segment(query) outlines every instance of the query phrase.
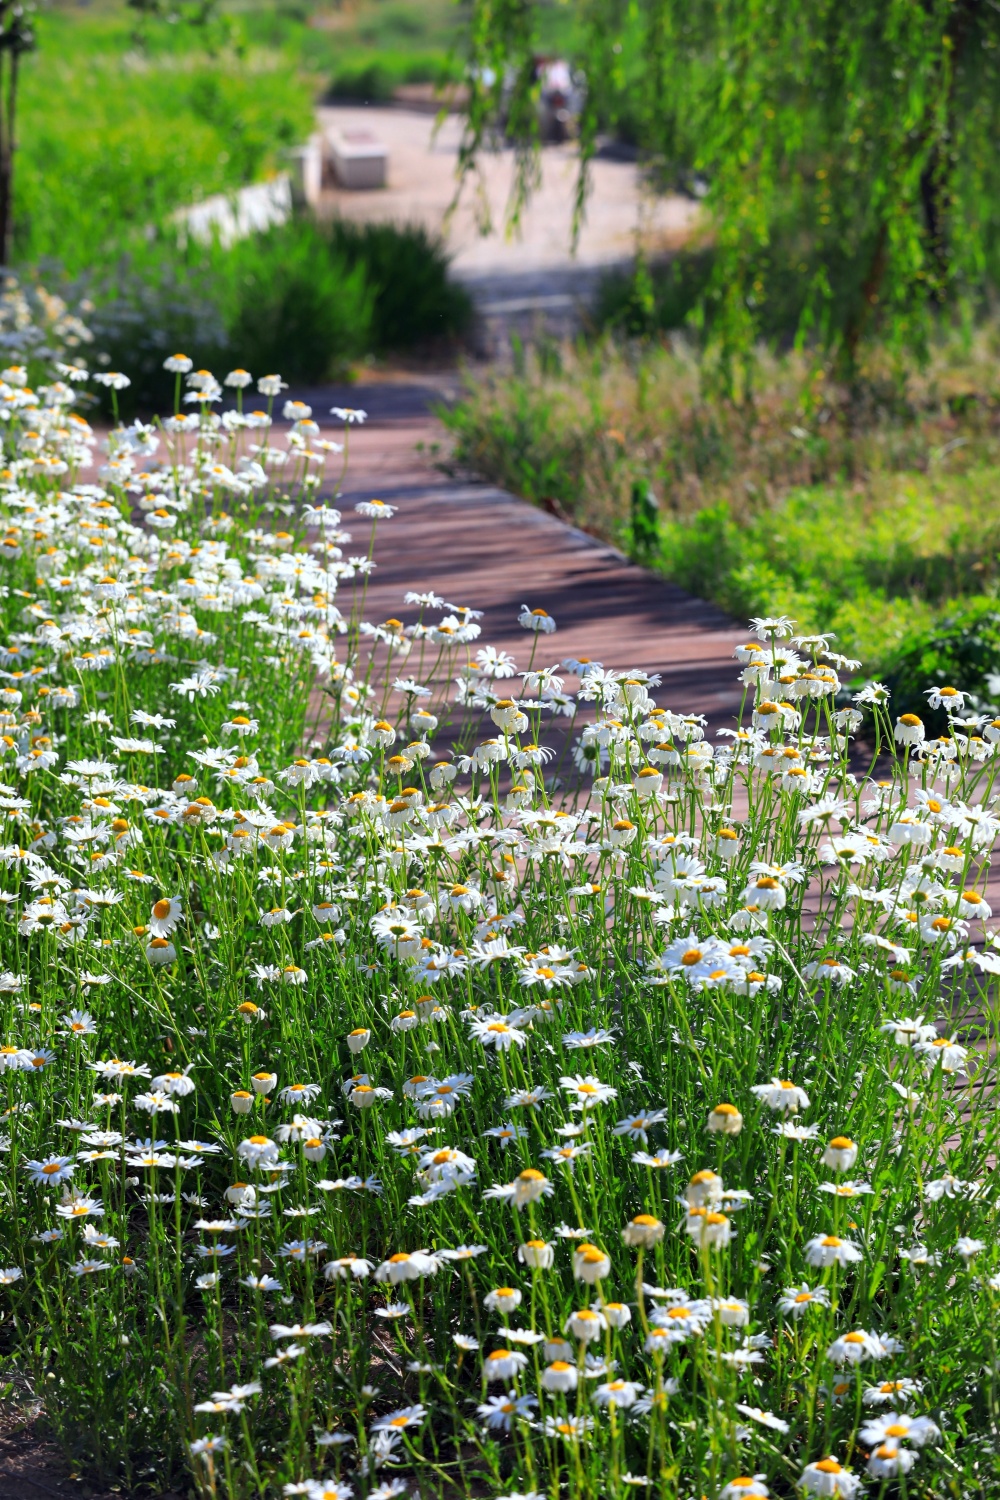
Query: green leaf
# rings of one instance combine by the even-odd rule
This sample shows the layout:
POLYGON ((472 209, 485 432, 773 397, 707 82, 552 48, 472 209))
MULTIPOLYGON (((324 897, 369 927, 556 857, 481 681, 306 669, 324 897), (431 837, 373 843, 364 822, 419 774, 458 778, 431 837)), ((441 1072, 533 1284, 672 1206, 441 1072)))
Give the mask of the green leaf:
POLYGON ((871 1279, 869 1283, 867 1294, 868 1300, 872 1300, 883 1280, 887 1267, 885 1261, 879 1261, 874 1268, 871 1279))

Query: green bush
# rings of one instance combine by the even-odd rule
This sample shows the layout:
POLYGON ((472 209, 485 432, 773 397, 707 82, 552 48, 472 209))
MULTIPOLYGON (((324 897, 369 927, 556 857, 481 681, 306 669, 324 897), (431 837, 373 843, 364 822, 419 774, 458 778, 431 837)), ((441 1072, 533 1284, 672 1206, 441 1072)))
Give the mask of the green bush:
POLYGON ((367 104, 386 102, 391 99, 394 90, 402 80, 391 71, 380 61, 361 63, 354 67, 346 67, 336 73, 331 81, 328 99, 367 104))
POLYGON ((91 297, 97 308, 91 320, 99 347, 114 367, 130 370, 134 382, 124 401, 125 409, 147 410, 170 401, 174 380, 162 370, 163 359, 178 346, 207 368, 244 364, 256 375, 277 371, 291 381, 314 382, 338 375, 371 348, 373 293, 362 262, 351 263, 331 246, 329 237, 309 220, 298 218, 225 248, 161 239, 132 256, 124 256, 109 276, 92 284, 91 297))
MULTIPOLYGON (((91 279, 87 291, 96 308, 91 320, 100 350, 114 367, 129 370, 134 383, 119 403, 124 410, 149 410, 170 401, 174 381, 162 371, 163 358, 180 346, 205 367, 244 364, 256 375, 278 370, 287 380, 309 383, 344 375, 352 362, 370 352, 391 352, 462 335, 471 317, 471 301, 465 290, 447 279, 448 260, 440 245, 419 228, 337 224, 328 229, 299 216, 227 248, 160 236, 140 246, 104 274, 91 279)), ((74 285, 74 301, 80 299, 81 283, 74 285)))
POLYGON ((268 231, 215 256, 230 349, 259 373, 280 370, 287 378, 310 382, 341 372, 348 363, 366 353, 372 343, 375 284, 361 259, 352 263, 331 244, 328 236, 307 219, 300 219, 268 231))
POLYGON ((453 439, 453 463, 460 469, 469 470, 535 503, 554 500, 574 518, 578 491, 578 477, 591 434, 587 432, 567 432, 561 427, 556 400, 548 393, 514 379, 508 384, 503 401, 460 402, 441 413, 453 439))
POLYGON ((440 340, 454 340, 466 333, 472 320, 473 306, 471 296, 463 286, 448 277, 449 258, 441 242, 419 225, 358 224, 340 218, 330 228, 330 243, 334 255, 341 256, 352 267, 362 266, 373 292, 372 327, 372 347, 382 353, 440 340))
POLYGON ((612 330, 634 337, 647 337, 681 328, 688 322, 708 284, 712 271, 711 251, 679 252, 666 261, 647 262, 640 257, 631 272, 617 271, 606 274, 599 282, 591 312, 592 321, 597 331, 612 330))
POLYGON ((947 717, 943 710, 929 710, 925 691, 928 685, 956 685, 966 692, 967 701, 975 711, 993 710, 1000 701, 1000 600, 995 596, 968 599, 929 628, 910 633, 888 660, 883 676, 890 690, 895 713, 914 712, 922 716, 930 734, 944 734, 947 728, 947 717))

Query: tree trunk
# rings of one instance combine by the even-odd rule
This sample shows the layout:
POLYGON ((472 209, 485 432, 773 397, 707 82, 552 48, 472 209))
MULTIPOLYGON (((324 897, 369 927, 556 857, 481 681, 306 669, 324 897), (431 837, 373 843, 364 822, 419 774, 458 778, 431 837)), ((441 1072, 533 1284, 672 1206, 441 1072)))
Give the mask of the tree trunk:
POLYGON ((15 47, 11 52, 9 76, 7 89, 3 160, 3 212, 0 224, 0 264, 9 268, 12 259, 14 218, 13 213, 13 196, 14 154, 16 149, 15 128, 18 76, 19 52, 15 47))
POLYGON ((920 177, 920 194, 926 232, 929 259, 934 268, 934 278, 929 287, 930 300, 936 305, 940 305, 943 299, 943 288, 948 274, 948 255, 945 241, 941 197, 941 185, 938 177, 939 167, 939 152, 936 146, 932 151, 920 177))
MULTIPOLYGON (((5 83, 9 89, 5 65, 5 52, 0 50, 0 265, 7 267, 10 263, 12 158, 12 145, 9 128, 10 112, 5 106, 5 83)), ((15 55, 10 53, 11 67, 15 66, 15 55)))
POLYGON ((846 328, 842 350, 842 362, 845 374, 852 382, 856 372, 857 350, 868 321, 871 310, 877 303, 880 289, 886 269, 888 232, 884 221, 879 228, 865 280, 862 289, 859 303, 846 328))

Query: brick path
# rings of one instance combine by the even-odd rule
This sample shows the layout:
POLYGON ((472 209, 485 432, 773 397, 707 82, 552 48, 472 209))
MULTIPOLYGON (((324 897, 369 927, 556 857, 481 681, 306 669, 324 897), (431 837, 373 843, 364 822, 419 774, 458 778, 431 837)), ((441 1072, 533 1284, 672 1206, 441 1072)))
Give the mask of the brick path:
MULTIPOLYGON (((516 619, 522 605, 545 608, 557 622, 557 633, 541 642, 535 660, 549 665, 570 655, 593 657, 610 667, 635 668, 663 674, 657 700, 669 709, 705 713, 713 730, 731 722, 741 700, 732 650, 745 634, 719 610, 633 564, 609 546, 492 486, 446 479, 435 469, 426 449, 433 443, 448 445, 445 429, 426 411, 427 392, 372 386, 341 393, 344 400, 369 411, 368 423, 350 432, 351 460, 341 505, 348 525, 353 502, 374 495, 399 507, 395 518, 379 525, 375 554, 378 566, 368 593, 368 618, 395 616, 408 622, 416 614, 402 605, 406 589, 433 590, 451 602, 484 610, 482 641, 513 652, 524 666, 531 648, 516 619)), ((335 400, 311 392, 317 421, 335 400)), ((367 523, 350 526, 356 541, 361 542, 367 523)))

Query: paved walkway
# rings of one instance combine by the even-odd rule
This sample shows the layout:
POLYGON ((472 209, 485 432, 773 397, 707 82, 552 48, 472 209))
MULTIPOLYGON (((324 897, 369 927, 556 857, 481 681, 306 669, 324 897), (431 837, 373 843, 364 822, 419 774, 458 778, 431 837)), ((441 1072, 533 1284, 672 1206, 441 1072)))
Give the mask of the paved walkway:
MULTIPOLYGON (((633 564, 609 546, 492 486, 449 480, 436 470, 429 450, 434 443, 447 447, 447 431, 426 409, 438 390, 414 384, 358 386, 337 394, 309 392, 317 420, 338 400, 368 410, 369 421, 350 433, 351 459, 342 506, 349 523, 354 501, 375 496, 398 506, 396 517, 380 525, 375 554, 378 566, 369 590, 369 619, 414 617, 402 604, 407 589, 434 590, 450 602, 484 610, 482 641, 510 650, 525 666, 531 647, 516 619, 522 605, 545 608, 557 622, 557 633, 540 644, 535 660, 549 664, 571 655, 594 658, 613 668, 636 668, 663 674, 657 700, 669 709, 705 713, 713 729, 732 722, 741 697, 732 650, 745 636, 721 611, 633 564)), ((364 528, 350 527, 359 541, 364 528)))
POLYGON ((359 221, 414 222, 443 237, 451 254, 453 275, 468 286, 489 332, 542 319, 555 331, 572 328, 606 270, 630 264, 640 241, 647 254, 662 254, 687 242, 700 211, 695 200, 676 194, 650 195, 635 161, 600 156, 590 166, 591 190, 578 246, 572 251, 571 232, 578 166, 575 146, 544 146, 540 159, 540 180, 515 232, 505 233, 506 213, 515 176, 514 151, 506 145, 481 154, 477 178, 469 180, 455 213, 449 214, 456 188, 456 168, 463 124, 461 116, 449 114, 438 128, 434 116, 399 108, 342 105, 317 110, 319 130, 328 136, 337 131, 369 131, 388 148, 388 180, 385 189, 345 192, 328 181, 319 205, 320 216, 340 215, 359 221), (480 232, 484 209, 493 225, 492 234, 480 232))

